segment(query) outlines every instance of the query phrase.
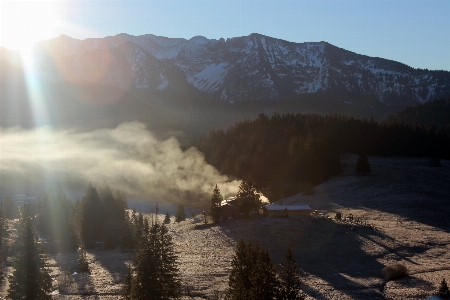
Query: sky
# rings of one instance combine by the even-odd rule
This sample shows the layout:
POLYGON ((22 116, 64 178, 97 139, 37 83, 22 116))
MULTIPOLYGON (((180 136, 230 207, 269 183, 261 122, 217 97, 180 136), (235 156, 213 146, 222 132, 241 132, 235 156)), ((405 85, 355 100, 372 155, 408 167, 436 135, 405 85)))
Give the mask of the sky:
POLYGON ((210 39, 229 38, 257 33, 293 42, 312 42, 325 41, 341 48, 365 55, 395 60, 416 68, 450 71, 450 1, 446 0, 279 0, 198 0, 104 0, 50 1, 0 0, 0 45, 10 49, 27 47, 31 41, 50 39, 63 34, 79 39, 103 37, 124 33, 135 35, 151 34, 173 38, 191 38, 198 35, 204 36, 210 39))

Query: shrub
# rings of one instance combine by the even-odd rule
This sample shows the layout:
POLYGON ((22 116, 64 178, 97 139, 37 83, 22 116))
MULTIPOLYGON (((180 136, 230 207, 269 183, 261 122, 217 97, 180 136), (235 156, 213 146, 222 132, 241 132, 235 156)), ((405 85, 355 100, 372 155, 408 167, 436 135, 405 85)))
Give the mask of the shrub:
POLYGON ((408 271, 407 267, 403 264, 398 263, 396 264, 390 265, 383 268, 383 275, 386 281, 387 280, 395 280, 407 277, 408 275, 408 271))

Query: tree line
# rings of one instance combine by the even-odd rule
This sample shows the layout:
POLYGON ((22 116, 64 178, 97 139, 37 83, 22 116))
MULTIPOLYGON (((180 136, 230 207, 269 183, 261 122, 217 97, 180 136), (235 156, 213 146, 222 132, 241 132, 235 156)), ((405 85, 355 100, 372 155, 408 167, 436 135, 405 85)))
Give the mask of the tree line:
POLYGON ((336 115, 330 116, 323 116, 315 114, 282 114, 275 113, 271 117, 261 114, 256 119, 239 122, 226 130, 216 130, 198 140, 195 146, 205 154, 205 159, 222 173, 235 178, 249 178, 270 199, 274 200, 307 190, 316 185, 341 172, 342 166, 339 156, 344 153, 384 156, 402 156, 450 158, 450 135, 448 130, 434 126, 427 127, 397 123, 381 124, 371 120, 336 115))

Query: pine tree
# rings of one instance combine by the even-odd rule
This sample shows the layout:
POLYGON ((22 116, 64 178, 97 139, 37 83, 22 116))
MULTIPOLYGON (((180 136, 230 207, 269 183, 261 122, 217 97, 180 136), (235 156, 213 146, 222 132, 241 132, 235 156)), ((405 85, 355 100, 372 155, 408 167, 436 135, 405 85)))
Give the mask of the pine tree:
POLYGON ((179 223, 180 222, 186 220, 186 216, 184 208, 185 207, 181 204, 179 204, 177 208, 177 210, 175 216, 175 221, 179 223))
POLYGON ((269 250, 261 248, 258 244, 254 248, 254 252, 256 257, 256 261, 252 268, 252 274, 251 279, 252 283, 252 287, 250 291, 249 299, 260 300, 271 300, 277 298, 278 286, 278 280, 277 280, 275 268, 270 256, 269 250))
POLYGON ((131 299, 157 299, 178 298, 180 294, 180 289, 181 285, 179 279, 179 273, 177 263, 177 256, 174 249, 174 244, 166 226, 164 224, 154 223, 150 226, 148 234, 141 239, 134 261, 134 271, 135 275, 132 280, 131 299))
POLYGON ((169 224, 171 220, 170 219, 170 215, 168 211, 167 211, 165 215, 165 218, 163 222, 165 223, 163 224, 169 224))
POLYGON ((3 209, 4 215, 6 219, 12 219, 16 218, 17 213, 17 209, 16 209, 13 201, 11 196, 6 196, 3 202, 3 209))
POLYGON ((122 296, 123 296, 125 300, 131 300, 132 295, 133 279, 133 270, 130 264, 127 267, 127 273, 124 284, 123 283, 122 290, 122 296))
POLYGON ((88 272, 89 270, 89 265, 87 260, 86 251, 86 250, 83 244, 81 247, 80 245, 77 261, 77 271, 80 272, 88 272))
POLYGON ((227 299, 234 300, 247 299, 251 300, 268 299, 273 299, 277 296, 278 284, 276 277, 276 273, 268 250, 262 248, 257 244, 250 242, 246 244, 242 238, 238 244, 232 261, 229 279, 229 287, 227 291, 227 299))
POLYGON ((438 295, 445 298, 450 297, 450 291, 448 286, 445 280, 445 278, 443 278, 438 289, 438 295))
POLYGON ((59 186, 54 190, 50 190, 38 201, 36 210, 37 212, 36 227, 40 234, 51 239, 56 242, 56 250, 60 252, 66 250, 74 250, 76 246, 76 228, 73 221, 74 207, 70 199, 66 197, 60 186, 59 186))
POLYGON ((37 245, 37 240, 33 225, 29 207, 26 205, 21 208, 20 215, 20 219, 17 232, 17 237, 14 244, 15 254, 13 260, 13 264, 14 270, 13 274, 8 277, 9 282, 8 299, 51 299, 49 293, 52 287, 51 278, 45 266, 45 262, 41 255, 41 252, 37 245))
MULTIPOLYGON (((0 270, 2 270, 3 270, 3 267, 5 259, 5 240, 8 236, 7 227, 6 221, 3 212, 3 206, 4 205, 0 204, 0 270)), ((0 273, 0 283, 2 282, 4 278, 3 273, 2 271, 0 273)))
POLYGON ((280 286, 279 299, 292 300, 300 300, 305 298, 301 293, 301 285, 300 274, 298 266, 295 258, 290 247, 289 247, 281 264, 280 273, 279 271, 280 286))
POLYGON ((251 214, 257 212, 261 205, 260 195, 256 192, 256 188, 253 185, 252 181, 243 179, 239 187, 238 194, 237 192, 236 199, 237 205, 241 213, 243 213, 246 218, 251 214))
POLYGON ((216 184, 215 188, 214 188, 211 200, 210 215, 214 223, 216 223, 220 221, 221 211, 221 204, 222 198, 220 192, 220 190, 216 184))
POLYGON ((356 166, 356 172, 359 173, 365 173, 363 174, 371 173, 371 171, 370 164, 366 155, 362 154, 358 157, 358 160, 356 166))
POLYGON ((228 299, 231 300, 248 299, 251 286, 251 282, 250 277, 252 274, 252 247, 251 242, 247 245, 244 240, 241 238, 236 247, 235 253, 233 257, 231 265, 231 269, 228 281, 229 289, 228 287, 227 293, 228 299))
POLYGON ((97 240, 101 237, 103 224, 104 224, 104 215, 101 206, 100 197, 96 188, 95 189, 90 183, 85 194, 81 201, 80 223, 81 229, 81 237, 82 241, 86 248, 92 248, 97 240))

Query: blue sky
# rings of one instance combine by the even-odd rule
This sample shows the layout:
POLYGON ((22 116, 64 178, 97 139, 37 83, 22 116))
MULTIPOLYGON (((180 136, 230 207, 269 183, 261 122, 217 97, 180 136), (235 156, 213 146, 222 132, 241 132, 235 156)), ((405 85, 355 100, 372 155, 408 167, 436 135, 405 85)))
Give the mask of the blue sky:
MULTIPOLYGON (((244 0, 211 0, 191 1, 152 0, 132 1, 99 0, 79 1, 33 1, 48 7, 53 7, 58 21, 50 24, 51 28, 45 28, 46 32, 42 39, 51 38, 63 33, 76 38, 102 37, 122 33, 140 35, 149 33, 174 38, 190 38, 197 35, 201 35, 211 39, 228 38, 258 33, 294 42, 326 41, 336 46, 361 54, 395 60, 417 68, 421 68, 450 70, 450 0, 310 0, 304 1, 280 0, 276 1, 244 0)), ((0 35, 0 44, 7 47, 5 38, 3 42, 0 35)), ((6 10, 0 8, 0 13, 4 16, 6 10)), ((2 23, 2 32, 6 30, 6 24, 2 23)), ((24 5, 29 1, 18 1, 24 5)), ((0 4, 10 1, 0 0, 0 4)), ((44 14, 34 9, 39 14, 44 14)))

